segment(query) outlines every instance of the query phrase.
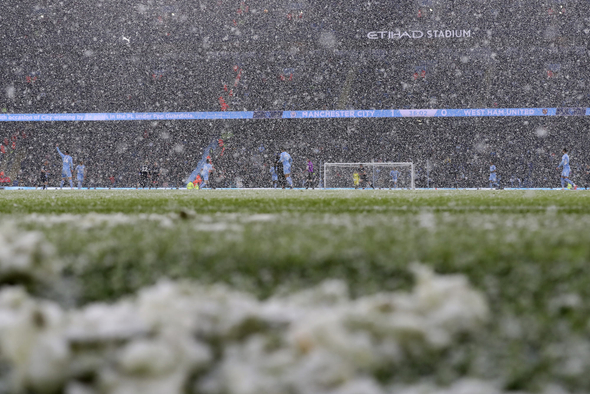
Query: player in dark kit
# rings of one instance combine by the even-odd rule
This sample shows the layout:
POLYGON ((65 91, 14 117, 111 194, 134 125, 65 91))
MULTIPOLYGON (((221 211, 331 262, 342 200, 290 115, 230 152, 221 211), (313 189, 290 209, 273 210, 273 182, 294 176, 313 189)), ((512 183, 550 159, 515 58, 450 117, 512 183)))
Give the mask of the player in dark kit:
POLYGON ((361 163, 357 171, 360 177, 360 183, 363 189, 364 189, 367 184, 372 188, 374 189, 374 187, 371 182, 369 182, 367 174, 362 164, 361 163))
POLYGON ((139 176, 140 174, 139 185, 142 188, 148 187, 149 181, 150 170, 148 161, 146 160, 144 164, 140 167, 140 169, 139 176))
POLYGON ((46 189, 48 185, 49 169, 49 167, 48 160, 45 160, 41 166, 39 182, 39 186, 42 186, 42 189, 46 189))

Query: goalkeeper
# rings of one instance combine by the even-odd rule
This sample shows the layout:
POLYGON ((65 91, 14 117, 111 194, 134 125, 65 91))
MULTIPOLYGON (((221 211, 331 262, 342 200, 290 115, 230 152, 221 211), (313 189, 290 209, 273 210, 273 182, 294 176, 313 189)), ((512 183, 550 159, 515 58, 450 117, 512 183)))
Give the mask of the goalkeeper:
POLYGON ((314 184, 315 178, 314 173, 314 169, 312 161, 308 158, 307 161, 307 175, 306 184, 306 188, 307 190, 311 184, 312 191, 314 188, 314 184))

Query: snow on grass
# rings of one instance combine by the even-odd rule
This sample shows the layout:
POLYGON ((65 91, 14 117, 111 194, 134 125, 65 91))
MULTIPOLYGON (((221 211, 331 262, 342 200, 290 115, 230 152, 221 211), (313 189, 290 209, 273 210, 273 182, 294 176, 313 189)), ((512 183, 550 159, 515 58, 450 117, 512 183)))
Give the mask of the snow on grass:
POLYGON ((351 190, 339 191, 273 190, 212 190, 201 193, 189 193, 172 190, 144 191, 60 191, 40 192, 8 191, 0 192, 0 213, 8 214, 21 213, 115 213, 157 213, 176 212, 185 209, 201 214, 228 212, 258 213, 262 214, 281 212, 353 213, 372 212, 392 213, 411 212, 425 208, 443 211, 535 212, 549 208, 561 211, 581 213, 589 211, 590 191, 540 191, 536 192, 518 191, 360 191, 351 190))
MULTIPOLYGON (((173 389, 190 379, 183 392, 211 393, 279 390, 308 376, 311 386, 302 385, 288 392, 401 393, 501 392, 511 390, 558 392, 563 387, 573 392, 589 392, 590 341, 586 338, 590 308, 582 301, 590 297, 590 194, 583 192, 414 192, 356 191, 309 193, 298 191, 210 191, 206 193, 147 192, 54 192, 42 193, 0 193, 1 238, 5 266, 24 264, 35 282, 56 274, 41 275, 47 269, 63 274, 53 286, 69 294, 70 311, 57 291, 33 292, 52 296, 62 318, 55 320, 68 345, 67 361, 75 358, 79 369, 60 381, 71 392, 133 392, 150 386, 173 389), (487 320, 480 316, 476 329, 467 321, 464 332, 450 331, 444 316, 455 316, 452 325, 461 323, 464 304, 450 303, 427 316, 405 311, 402 299, 411 299, 408 305, 417 305, 419 282, 410 274, 413 262, 419 262, 441 274, 435 280, 465 278, 487 301, 487 320), (158 330, 173 326, 191 333, 192 343, 176 342, 158 330), (382 303, 383 294, 395 294, 395 304, 382 303), (198 285, 160 281, 194 279, 198 285), (211 336, 212 330, 232 333, 230 337, 211 336), (395 319, 387 319, 386 311, 394 305, 395 319), (404 340, 385 341, 405 332, 404 340), (91 353, 96 345, 110 350, 91 353), (218 316, 225 311, 236 320, 218 316), (227 376, 241 384, 230 385, 227 376), (159 309, 160 317, 147 313, 159 309), (109 324, 101 320, 109 314, 109 324)), ((42 335, 35 342, 59 364, 64 360, 59 341, 42 335)), ((31 386, 28 375, 30 348, 23 347, 17 381, 31 386)), ((32 299, 36 309, 45 310, 51 302, 32 299)), ((38 366, 40 377, 61 374, 38 366)), ((27 284, 17 276, 3 283, 27 284)), ((35 387, 56 385, 40 378, 35 387)), ((434 298, 442 303, 448 296, 443 292, 434 298)), ((29 313, 21 322, 40 317, 29 313)))
POLYGON ((0 229, 0 283, 19 283, 24 284, 30 287, 36 287, 40 285, 45 284, 56 278, 58 271, 57 265, 54 256, 55 252, 54 247, 47 242, 43 234, 39 232, 20 232, 5 223, 0 229))
POLYGON ((0 293, 0 355, 9 367, 12 391, 19 392, 31 389, 39 393, 51 393, 63 387, 83 387, 90 392, 131 393, 184 393, 186 387, 193 387, 200 393, 246 394, 291 392, 298 393, 341 393, 368 387, 374 392, 386 392, 388 382, 379 381, 375 376, 382 368, 392 368, 390 376, 395 377, 395 366, 411 359, 430 364, 443 358, 442 351, 479 330, 489 317, 488 306, 482 294, 472 288, 463 276, 438 276, 424 266, 416 267, 416 285, 411 292, 380 293, 352 300, 343 282, 325 282, 317 287, 287 296, 260 301, 250 295, 232 290, 224 286, 209 286, 163 281, 115 304, 91 304, 77 310, 63 310, 58 304, 29 297, 21 288, 4 288, 0 293))

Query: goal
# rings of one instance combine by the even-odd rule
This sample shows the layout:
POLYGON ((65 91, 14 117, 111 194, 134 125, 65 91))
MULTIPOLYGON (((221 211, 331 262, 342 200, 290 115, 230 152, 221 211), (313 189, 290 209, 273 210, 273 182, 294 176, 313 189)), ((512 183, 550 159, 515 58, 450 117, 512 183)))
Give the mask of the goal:
MULTIPOLYGON (((395 187, 392 181, 392 171, 398 171, 397 182, 397 188, 415 189, 415 179, 414 164, 411 162, 402 162, 398 163, 390 162, 371 162, 367 163, 325 163, 323 176, 324 188, 355 188, 355 173, 359 173, 359 170, 362 164, 366 176, 366 180, 372 184, 376 189, 385 188, 391 188, 395 187)), ((370 187, 368 184, 364 185, 361 179, 359 187, 370 187)))

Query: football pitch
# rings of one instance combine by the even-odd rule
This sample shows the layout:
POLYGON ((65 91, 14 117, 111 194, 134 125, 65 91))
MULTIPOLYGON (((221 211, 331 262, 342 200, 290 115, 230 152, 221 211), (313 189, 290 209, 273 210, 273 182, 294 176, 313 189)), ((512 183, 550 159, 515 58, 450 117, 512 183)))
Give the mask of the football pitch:
MULTIPOLYGON (((59 285, 49 285, 34 275, 2 273, 3 284, 23 283, 34 296, 49 299, 66 308, 80 308, 101 302, 115 303, 165 279, 205 285, 222 284, 232 291, 248 293, 261 302, 314 288, 331 279, 348 286, 351 300, 385 294, 411 293, 416 286, 416 267, 429 268, 442 277, 460 274, 484 300, 489 314, 476 329, 452 334, 452 345, 406 352, 405 362, 360 371, 373 377, 376 384, 374 392, 404 392, 402 385, 429 383, 434 387, 446 387, 467 378, 488 382, 501 393, 513 390, 535 392, 557 387, 573 392, 590 390, 590 342, 588 338, 590 323, 590 191, 514 191, 264 190, 68 191, 0 191, 0 242, 7 249, 31 237, 44 246, 29 257, 38 268, 52 263, 59 285)), ((240 392, 226 386, 220 392, 240 392)), ((216 392, 212 388, 194 392, 216 392)))

